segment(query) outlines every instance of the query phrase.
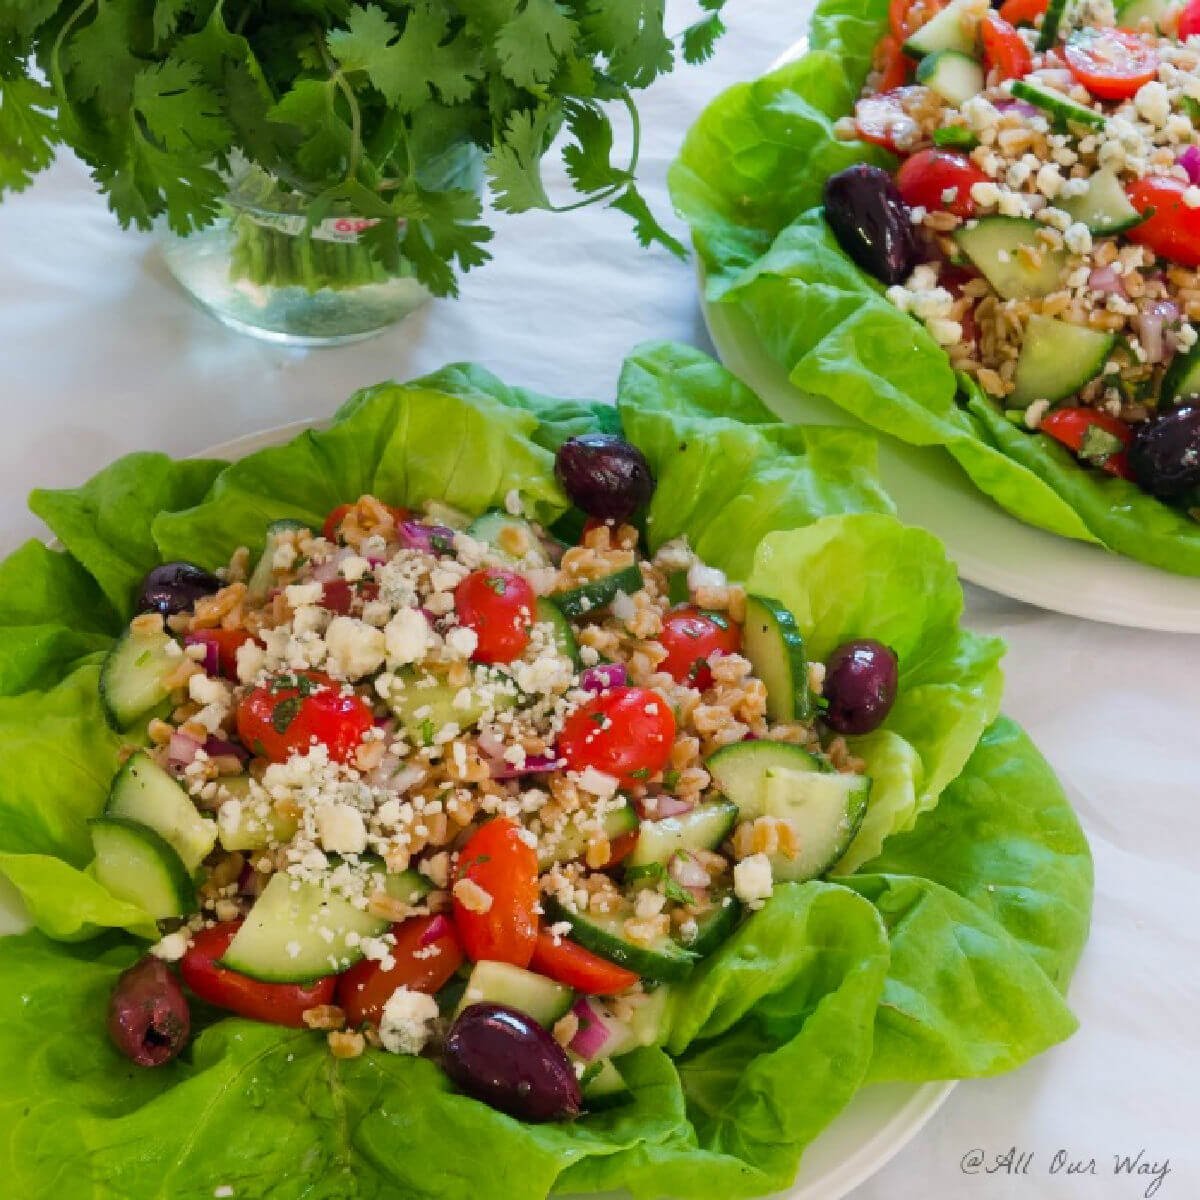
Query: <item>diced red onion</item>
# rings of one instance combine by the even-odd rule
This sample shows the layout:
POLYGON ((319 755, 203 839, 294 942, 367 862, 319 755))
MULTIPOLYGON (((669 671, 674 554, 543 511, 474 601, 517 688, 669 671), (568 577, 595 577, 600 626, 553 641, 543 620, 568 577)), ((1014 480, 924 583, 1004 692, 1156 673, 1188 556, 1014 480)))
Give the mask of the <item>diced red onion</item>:
POLYGON ((168 760, 174 766, 185 767, 195 759, 196 755, 203 747, 202 742, 177 729, 172 732, 168 746, 168 760))
POLYGON ((546 754, 527 755, 522 765, 518 767, 500 758, 490 760, 490 769, 492 778, 500 780, 511 779, 527 774, 547 772, 559 769, 565 765, 565 760, 560 759, 553 753, 546 754))
POLYGON ((248 860, 244 865, 238 881, 237 889, 239 894, 248 898, 257 898, 264 889, 270 876, 254 869, 253 865, 248 860))
POLYGON ((1153 303, 1144 311, 1140 313, 1137 319, 1138 339, 1145 353, 1147 363, 1154 364, 1162 362, 1166 356, 1166 348, 1163 335, 1165 323, 1179 319, 1179 308, 1171 301, 1159 301, 1153 303))
POLYGON ((1003 100, 995 103, 995 108, 1001 112, 1015 112, 1026 117, 1033 117, 1039 115, 1039 110, 1034 106, 1024 101, 1015 100, 1003 100))
POLYGON ((625 686, 629 678, 625 665, 618 663, 608 663, 586 668, 580 675, 580 687, 587 691, 598 693, 617 687, 625 686))
POLYGON ((1178 156, 1178 163, 1187 172, 1190 182, 1194 185, 1200 185, 1200 146, 1194 145, 1189 145, 1178 156))
POLYGON ((539 542, 546 555, 549 562, 555 566, 559 565, 567 548, 562 542, 549 533, 539 534, 539 542))
POLYGON ((203 747, 209 757, 235 757, 243 763, 247 762, 251 756, 243 746, 229 740, 209 735, 203 747))
POLYGON ((1127 299, 1127 294, 1121 273, 1112 265, 1094 269, 1089 276, 1088 285, 1090 290, 1100 295, 1114 294, 1127 299))
POLYGON ((202 664, 207 674, 216 676, 219 672, 219 648, 216 640, 209 631, 198 631, 186 634, 184 638, 184 646, 201 645, 205 650, 205 656, 202 664))
POLYGON ((588 1062, 600 1056, 613 1037, 613 1032, 609 1027, 606 1016, 586 997, 580 997, 572 1007, 572 1012, 578 1019, 579 1027, 569 1044, 570 1049, 588 1062))
POLYGON ((703 889, 710 884, 711 878, 707 870, 699 863, 689 855, 678 853, 672 856, 668 868, 669 875, 679 884, 690 889, 703 889))
POLYGON ((453 927, 449 919, 443 914, 438 914, 432 919, 419 940, 419 949, 427 946, 440 939, 453 934, 453 927))
POLYGON ((397 539, 402 549, 416 550, 432 554, 444 552, 435 546, 435 539, 442 542, 444 547, 453 545, 454 531, 444 526, 430 525, 408 520, 400 522, 397 528, 397 539))
POLYGON ((640 817, 645 820, 653 820, 682 815, 692 810, 694 804, 666 794, 662 794, 655 797, 648 797, 640 798, 637 802, 640 817))
POLYGON ((313 564, 311 572, 311 579, 322 584, 329 583, 340 578, 340 566, 348 558, 354 556, 354 552, 347 548, 342 548, 329 557, 313 564))

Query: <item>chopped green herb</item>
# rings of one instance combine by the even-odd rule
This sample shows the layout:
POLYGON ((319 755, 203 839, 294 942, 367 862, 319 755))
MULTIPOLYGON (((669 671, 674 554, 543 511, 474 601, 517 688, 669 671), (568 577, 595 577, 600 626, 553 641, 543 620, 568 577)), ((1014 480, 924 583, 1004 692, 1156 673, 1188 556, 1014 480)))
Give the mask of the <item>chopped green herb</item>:
POLYGON ((420 728, 421 737, 423 746, 430 746, 433 744, 436 731, 433 719, 427 718, 422 721, 420 728))
POLYGON ((302 705, 301 696, 292 696, 279 701, 272 710, 271 721, 272 726, 279 735, 285 735, 298 715, 302 705))
POLYGON ((664 789, 671 791, 677 787, 680 781, 681 773, 678 769, 671 768, 664 771, 662 781, 664 789))
POLYGON ((140 667, 145 666, 150 661, 151 655, 151 651, 148 649, 142 652, 135 660, 135 666, 140 667))

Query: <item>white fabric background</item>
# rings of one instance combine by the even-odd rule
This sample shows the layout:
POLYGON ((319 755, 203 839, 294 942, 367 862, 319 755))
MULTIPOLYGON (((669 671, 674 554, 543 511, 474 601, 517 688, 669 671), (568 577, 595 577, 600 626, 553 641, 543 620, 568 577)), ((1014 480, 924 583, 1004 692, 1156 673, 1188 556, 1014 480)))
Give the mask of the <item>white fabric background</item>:
MULTIPOLYGON (((494 264, 467 277, 459 302, 438 302, 375 341, 338 350, 292 352, 233 335, 191 305, 168 276, 149 237, 120 232, 78 164, 65 159, 25 194, 0 204, 0 386, 5 426, 0 442, 0 551, 40 530, 22 503, 32 485, 73 485, 126 450, 154 448, 180 454, 303 417, 323 417, 360 385, 422 373, 453 359, 474 359, 512 382, 567 396, 610 397, 624 352, 640 340, 669 336, 708 347, 690 267, 661 252, 640 253, 619 213, 589 210, 566 217, 499 218, 494 264)), ((1137 1200, 1148 1182, 1112 1177, 1112 1155, 1140 1150, 1172 1167, 1157 1196, 1173 1200, 1200 1198, 1200 1019, 1200 890, 1196 867, 1200 821, 1200 639, 1126 630, 1053 615, 968 587, 968 622, 1009 640, 1007 711, 1028 726, 1069 787, 1092 840, 1097 869, 1095 930, 1070 996, 1083 1028, 1070 1042, 1007 1078, 964 1083, 918 1138, 854 1196, 861 1200, 1137 1200), (1028 1176, 964 1175, 959 1162, 973 1147, 997 1155, 1012 1145, 1036 1155, 1028 1176), (1057 1149, 1096 1165, 1096 1176, 1048 1175, 1048 1164, 1057 1149)), ((706 68, 665 79, 641 101, 647 130, 641 178, 658 213, 668 212, 664 172, 685 129, 720 87, 757 75, 804 31, 809 4, 732 0, 730 34, 706 68)), ((675 4, 672 29, 688 18, 675 4)))

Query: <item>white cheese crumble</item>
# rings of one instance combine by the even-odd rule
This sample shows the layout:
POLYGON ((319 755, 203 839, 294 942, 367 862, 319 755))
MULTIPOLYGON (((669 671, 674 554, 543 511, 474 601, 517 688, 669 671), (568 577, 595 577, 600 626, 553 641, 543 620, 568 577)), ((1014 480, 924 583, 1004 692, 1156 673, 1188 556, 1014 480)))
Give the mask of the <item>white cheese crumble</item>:
POLYGON ((367 833, 362 814, 356 809, 346 804, 323 804, 318 807, 316 815, 318 833, 322 846, 327 853, 350 854, 360 854, 366 849, 367 833))
POLYGON ((770 860, 765 854, 760 853, 751 856, 736 864, 733 874, 735 895, 752 908, 758 908, 772 894, 773 884, 770 860))
POLYGON ((185 927, 163 937, 160 941, 151 947, 150 953, 161 960, 167 962, 177 962, 186 954, 191 942, 191 931, 185 927))
POLYGON ((384 1048, 392 1053, 418 1055, 432 1035, 434 1022, 439 1014, 437 1003, 431 996, 402 986, 395 991, 385 1004, 382 1013, 379 1032, 384 1048))
POLYGON ((337 616, 330 624, 325 633, 325 642, 328 653, 328 663, 332 670, 350 680, 357 680, 378 670, 383 664, 386 652, 386 641, 384 632, 359 620, 346 616, 337 616))

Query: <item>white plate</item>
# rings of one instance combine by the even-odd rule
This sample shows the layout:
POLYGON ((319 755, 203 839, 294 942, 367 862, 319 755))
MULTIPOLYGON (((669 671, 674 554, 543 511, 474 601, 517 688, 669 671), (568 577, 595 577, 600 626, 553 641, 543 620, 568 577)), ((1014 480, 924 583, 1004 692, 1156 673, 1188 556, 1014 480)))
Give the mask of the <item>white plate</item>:
MULTIPOLYGON (((848 1107, 806 1151, 794 1186, 772 1200, 839 1200, 881 1168, 913 1138, 947 1098, 955 1085, 953 1081, 916 1085, 890 1084, 872 1086, 860 1092, 848 1107)), ((235 459, 283 442, 321 423, 301 421, 244 437, 200 451, 197 457, 235 459)), ((0 878, 0 934, 18 932, 29 925, 16 892, 6 881, 0 878)))

